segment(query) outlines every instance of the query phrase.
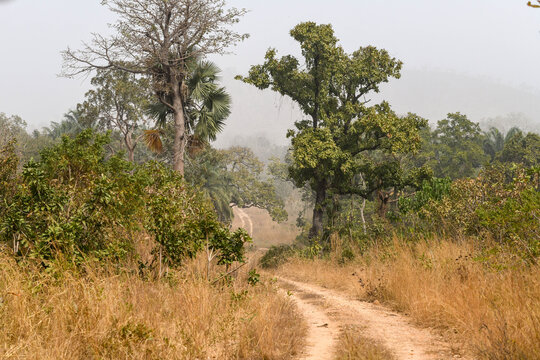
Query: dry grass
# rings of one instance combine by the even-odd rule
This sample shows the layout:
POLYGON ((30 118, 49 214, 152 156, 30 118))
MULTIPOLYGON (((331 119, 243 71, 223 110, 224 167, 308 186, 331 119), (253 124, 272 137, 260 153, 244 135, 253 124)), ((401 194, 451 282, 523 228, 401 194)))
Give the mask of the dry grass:
POLYGON ((477 254, 471 244, 442 241, 441 242, 423 243, 409 246, 395 243, 393 247, 380 250, 374 250, 358 258, 352 263, 340 266, 335 259, 319 260, 314 261, 295 259, 280 268, 277 272, 289 277, 344 291, 365 300, 378 300, 412 316, 419 324, 438 328, 453 336, 453 341, 464 344, 476 357, 488 359, 540 359, 540 266, 518 266, 507 268, 495 269, 474 258, 477 254))
POLYGON ((352 328, 344 329, 340 335, 335 358, 337 360, 391 360, 396 358, 382 346, 375 343, 371 339, 367 339, 361 336, 358 329, 352 328))
POLYGON ((262 359, 289 359, 300 350, 306 329, 291 301, 279 295, 273 285, 264 281, 255 287, 247 285, 246 274, 248 268, 229 285, 211 285, 200 276, 204 263, 195 261, 179 272, 173 273, 165 280, 148 281, 129 271, 104 271, 89 267, 84 276, 66 272, 43 273, 38 269, 18 266, 8 255, 0 254, 0 358, 5 359, 262 359))

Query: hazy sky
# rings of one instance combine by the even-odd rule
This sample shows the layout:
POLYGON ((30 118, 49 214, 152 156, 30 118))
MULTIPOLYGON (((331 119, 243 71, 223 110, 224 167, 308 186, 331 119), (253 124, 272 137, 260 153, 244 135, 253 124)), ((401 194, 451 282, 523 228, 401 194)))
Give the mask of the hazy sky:
MULTIPOLYGON (((527 7, 525 0, 455 0, 451 1, 429 0, 230 0, 229 4, 251 10, 237 27, 240 32, 250 33, 251 37, 232 50, 234 54, 212 58, 224 71, 224 81, 233 97, 234 107, 223 139, 229 139, 235 136, 266 132, 278 142, 283 142, 284 133, 299 116, 289 102, 269 92, 262 92, 233 80, 235 74, 246 73, 250 65, 260 63, 268 46, 277 47, 279 54, 298 53, 296 45, 288 35, 289 30, 299 22, 308 20, 333 24, 336 34, 347 51, 353 51, 360 46, 371 45, 386 48, 391 54, 404 62, 403 78, 386 85, 378 99, 388 99, 398 112, 413 111, 435 122, 451 111, 463 111, 476 121, 489 117, 522 111, 534 126, 540 122, 540 10, 527 7)), ((115 19, 97 0, 0 0, 0 112, 21 115, 28 123, 30 128, 36 128, 61 119, 63 113, 80 101, 88 87, 88 81, 57 78, 61 68, 60 51, 70 46, 75 48, 93 32, 107 33, 107 23, 115 19)))

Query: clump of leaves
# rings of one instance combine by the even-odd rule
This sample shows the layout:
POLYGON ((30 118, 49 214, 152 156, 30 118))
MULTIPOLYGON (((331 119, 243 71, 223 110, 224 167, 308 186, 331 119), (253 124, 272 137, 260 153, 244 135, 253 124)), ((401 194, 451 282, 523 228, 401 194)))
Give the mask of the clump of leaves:
POLYGON ((247 281, 249 285, 253 286, 257 285, 260 281, 260 275, 261 274, 257 273, 256 269, 253 269, 249 271, 247 281))
POLYGON ((273 246, 261 257, 260 262, 261 266, 266 269, 269 268, 275 268, 286 262, 291 257, 295 254, 297 250, 294 246, 286 245, 281 245, 277 246, 273 246))

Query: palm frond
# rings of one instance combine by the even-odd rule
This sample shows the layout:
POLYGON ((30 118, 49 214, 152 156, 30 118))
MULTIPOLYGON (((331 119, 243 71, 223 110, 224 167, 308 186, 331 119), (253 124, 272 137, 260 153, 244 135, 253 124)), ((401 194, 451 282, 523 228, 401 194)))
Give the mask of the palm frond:
POLYGON ((156 121, 156 128, 163 128, 167 122, 169 116, 172 112, 167 106, 159 102, 155 102, 148 105, 146 109, 146 114, 152 118, 156 121))
POLYGON ((161 140, 160 131, 156 129, 152 129, 154 130, 144 130, 144 139, 145 143, 149 149, 157 153, 162 153, 163 151, 163 145, 161 140))

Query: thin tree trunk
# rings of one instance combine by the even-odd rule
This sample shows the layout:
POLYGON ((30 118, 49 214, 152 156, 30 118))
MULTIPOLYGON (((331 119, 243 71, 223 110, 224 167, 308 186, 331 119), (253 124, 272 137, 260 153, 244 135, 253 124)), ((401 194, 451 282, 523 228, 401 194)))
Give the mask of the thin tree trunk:
POLYGON ((313 238, 318 236, 322 233, 323 227, 324 203, 326 199, 326 189, 324 184, 319 184, 316 190, 316 196, 315 205, 313 211, 313 219, 312 226, 309 233, 309 238, 313 238))
MULTIPOLYGON (((361 218, 363 227, 363 232, 365 236, 367 234, 366 223, 364 213, 365 208, 366 204, 366 199, 363 197, 362 196, 363 202, 362 200, 362 205, 360 209, 361 218)), ((362 174, 360 174, 361 182, 362 180, 362 185, 364 189, 366 188, 366 184, 364 178, 362 174)))
POLYGON ((128 157, 129 161, 133 163, 135 162, 134 157, 135 146, 133 143, 132 135, 132 131, 130 129, 126 134, 125 132, 124 140, 128 153, 128 157))
POLYGON ((173 169, 182 175, 184 175, 184 156, 186 144, 184 111, 181 96, 180 91, 177 85, 173 99, 174 123, 175 130, 173 150, 173 169))

